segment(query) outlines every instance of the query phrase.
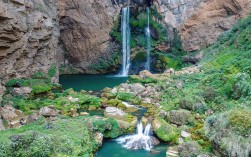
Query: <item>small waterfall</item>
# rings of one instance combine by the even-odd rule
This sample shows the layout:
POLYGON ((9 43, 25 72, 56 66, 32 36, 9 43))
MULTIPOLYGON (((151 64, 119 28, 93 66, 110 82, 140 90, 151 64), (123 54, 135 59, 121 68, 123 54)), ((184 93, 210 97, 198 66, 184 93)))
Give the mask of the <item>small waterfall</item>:
POLYGON ((146 33, 147 45, 146 49, 147 51, 147 61, 145 67, 146 70, 150 71, 151 69, 150 70, 151 64, 150 66, 151 62, 150 64, 151 57, 150 55, 151 55, 150 53, 151 49, 151 45, 150 36, 151 38, 150 29, 150 16, 149 18, 150 14, 149 7, 146 8, 147 16, 147 25, 145 35, 146 33))
POLYGON ((154 137, 150 136, 151 126, 151 124, 147 124, 147 125, 144 130, 144 128, 142 122, 139 122, 137 126, 137 134, 130 135, 118 138, 116 141, 121 144, 123 144, 123 148, 124 147, 128 149, 144 149, 148 151, 150 151, 153 147, 153 138, 154 137))
POLYGON ((121 75, 124 76, 128 76, 130 65, 130 27, 129 23, 130 17, 130 9, 129 7, 125 7, 123 8, 122 9, 121 23, 122 41, 122 48, 123 58, 122 67, 122 71, 121 75))

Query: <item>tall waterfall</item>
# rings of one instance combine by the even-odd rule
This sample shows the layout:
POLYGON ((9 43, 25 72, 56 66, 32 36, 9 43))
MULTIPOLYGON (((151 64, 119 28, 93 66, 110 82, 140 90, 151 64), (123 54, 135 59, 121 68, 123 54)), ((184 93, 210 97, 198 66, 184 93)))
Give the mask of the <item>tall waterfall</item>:
POLYGON ((147 25, 145 35, 146 33, 147 45, 146 49, 147 51, 147 61, 145 67, 146 70, 150 71, 151 69, 150 70, 151 64, 150 62, 151 58, 150 53, 151 49, 151 45, 150 36, 151 38, 150 29, 150 19, 149 15, 150 17, 149 13, 150 15, 149 7, 146 8, 147 16, 147 25))
POLYGON ((128 149, 142 149, 142 148, 148 151, 150 151, 153 147, 154 145, 152 141, 153 141, 153 137, 151 136, 150 135, 151 128, 151 124, 147 124, 145 128, 144 129, 143 125, 141 121, 137 126, 137 134, 131 135, 126 136, 118 138, 116 141, 118 141, 118 143, 123 144, 124 147, 128 149))
POLYGON ((122 8, 121 24, 122 40, 122 49, 123 57, 122 70, 121 75, 124 76, 128 76, 130 65, 130 26, 129 22, 130 18, 130 9, 129 7, 126 7, 122 8))

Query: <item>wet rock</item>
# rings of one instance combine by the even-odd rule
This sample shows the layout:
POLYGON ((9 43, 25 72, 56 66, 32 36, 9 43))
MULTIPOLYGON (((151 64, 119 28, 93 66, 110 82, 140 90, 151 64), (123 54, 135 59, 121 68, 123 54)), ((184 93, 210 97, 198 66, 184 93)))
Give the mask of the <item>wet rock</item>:
POLYGON ((45 117, 55 117, 57 114, 56 110, 53 108, 47 106, 42 108, 41 108, 39 112, 39 114, 45 117))
POLYGON ((30 93, 31 95, 32 89, 29 87, 24 87, 16 88, 16 86, 13 90, 13 94, 18 96, 29 97, 30 93))
POLYGON ((189 119, 191 116, 191 115, 190 111, 182 109, 178 110, 173 110, 167 113, 166 119, 171 123, 178 125, 183 125, 187 124, 189 119))

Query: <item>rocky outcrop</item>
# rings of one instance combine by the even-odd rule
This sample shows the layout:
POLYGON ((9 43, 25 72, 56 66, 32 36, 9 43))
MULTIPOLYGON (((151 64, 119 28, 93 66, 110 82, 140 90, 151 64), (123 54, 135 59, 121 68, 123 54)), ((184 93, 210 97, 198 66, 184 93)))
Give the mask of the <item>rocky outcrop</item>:
POLYGON ((164 17, 164 23, 170 26, 170 33, 173 28, 177 28, 179 31, 183 41, 183 48, 188 51, 194 51, 198 50, 215 42, 220 35, 224 32, 232 28, 238 19, 242 18, 248 15, 251 10, 251 0, 213 0, 215 1, 209 0, 159 0, 154 3, 158 6, 158 10, 164 17))
MULTIPOLYGON (((3 106, 5 107, 0 107, 0 117, 2 117, 2 118, 5 123, 5 127, 8 128, 15 128, 20 126, 25 123, 25 122, 26 117, 25 116, 22 112, 23 111, 17 110, 11 106, 3 106)), ((1 119, 0 121, 2 121, 1 119)))
POLYGON ((11 77, 29 77, 36 72, 40 71, 47 72, 50 67, 56 63, 56 55, 58 42, 59 32, 57 16, 57 10, 55 5, 54 0, 50 1, 46 0, 33 0, 29 1, 23 0, 1 0, 0 3, 0 67, 1 71, 0 74, 4 81, 11 77))
POLYGON ((120 7, 116 7, 111 1, 85 0, 74 0, 70 1, 66 0, 57 0, 57 4, 59 12, 61 36, 61 40, 63 45, 65 49, 65 55, 67 62, 64 63, 72 65, 77 69, 78 72, 85 73, 104 73, 108 71, 100 71, 98 72, 93 69, 93 66, 98 65, 102 62, 105 62, 110 59, 112 55, 117 49, 117 45, 111 41, 111 38, 109 34, 113 27, 114 23, 114 19, 116 19, 120 11, 120 7))

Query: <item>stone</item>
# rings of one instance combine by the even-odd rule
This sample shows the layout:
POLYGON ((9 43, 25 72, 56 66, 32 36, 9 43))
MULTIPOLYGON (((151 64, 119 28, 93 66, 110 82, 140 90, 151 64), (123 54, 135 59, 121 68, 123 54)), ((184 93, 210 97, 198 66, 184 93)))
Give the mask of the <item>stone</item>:
POLYGON ((174 75, 175 74, 175 70, 172 68, 166 70, 165 69, 164 74, 170 75, 174 75))
POLYGON ((72 117, 76 117, 80 115, 78 114, 76 109, 72 108, 71 108, 68 114, 68 115, 72 117))
POLYGON ((90 114, 86 112, 80 112, 80 116, 89 116, 90 114))
POLYGON ((32 89, 29 87, 24 87, 16 88, 16 86, 13 90, 13 94, 18 96, 29 97, 30 93, 31 95, 32 89))
POLYGON ((145 88, 142 84, 138 83, 134 84, 132 84, 131 87, 131 92, 136 93, 134 94, 139 94, 143 92, 145 89, 145 88))
POLYGON ((1 80, 0 83, 0 105, 2 101, 2 97, 5 91, 5 87, 1 85, 1 80))
POLYGON ((6 122, 6 126, 4 127, 9 128, 15 128, 21 126, 21 120, 22 122, 25 118, 25 115, 21 112, 23 111, 17 110, 11 106, 7 106, 9 105, 2 107, 0 107, 0 115, 5 122, 6 122))
POLYGON ((171 123, 181 126, 181 125, 185 125, 187 124, 189 119, 191 116, 191 112, 187 110, 181 109, 177 110, 173 110, 168 112, 166 117, 167 121, 169 121, 171 123))
POLYGON ((174 157, 179 156, 178 149, 178 147, 176 146, 171 146, 173 147, 168 147, 167 149, 166 156, 169 157, 174 157))
POLYGON ((99 146, 102 146, 103 142, 103 134, 98 132, 94 134, 95 141, 97 142, 99 146))
MULTIPOLYGON (((92 65, 99 65, 101 60, 104 61, 108 61, 114 53, 119 49, 119 45, 113 42, 110 33, 114 25, 114 21, 119 15, 120 11, 120 7, 115 6, 111 1, 104 1, 82 0, 75 0, 71 1, 65 0, 57 0, 58 12, 58 18, 59 16, 61 34, 60 38, 64 47, 65 47, 67 51, 65 51, 67 57, 62 59, 69 61, 67 65, 71 65, 75 68, 77 72, 93 74, 97 74, 111 72, 117 69, 113 67, 109 67, 106 69, 96 69, 92 68, 92 65)), ((113 66, 118 66, 118 64, 113 66)))
POLYGON ((38 120, 39 116, 40 116, 39 113, 33 113, 27 117, 26 122, 25 124, 29 124, 34 122, 38 120))
POLYGON ((104 113, 106 117, 113 118, 124 118, 124 117, 126 113, 120 109, 119 109, 115 107, 108 107, 106 108, 104 113))
POLYGON ((71 96, 69 96, 68 99, 69 101, 74 103, 75 102, 79 102, 79 99, 78 98, 74 98, 71 96))
POLYGON ((181 137, 186 138, 192 137, 191 136, 191 134, 185 131, 181 131, 181 135, 180 133, 181 137))
POLYGON ((46 5, 43 1, 37 0, 27 2, 27 4, 25 0, 12 0, 5 4, 2 0, 0 3, 0 17, 1 21, 0 26, 0 48, 0 63, 1 75, 3 78, 3 82, 5 82, 11 78, 26 78, 31 76, 39 71, 47 73, 48 69, 50 69, 56 62, 56 55, 58 51, 59 31, 59 23, 57 19, 57 10, 56 6, 55 1, 48 1, 46 5), (28 9, 38 5, 41 9, 28 9))
POLYGON ((171 125, 164 120, 160 118, 155 118, 152 123, 152 126, 153 130, 156 134, 158 138, 165 142, 170 142, 174 140, 176 140, 177 134, 178 136, 178 132, 177 128, 171 125))
POLYGON ((152 75, 152 73, 146 70, 144 70, 139 73, 139 77, 142 79, 144 79, 148 77, 151 77, 152 75))
POLYGON ((45 117, 54 117, 58 114, 57 113, 55 109, 52 109, 47 106, 42 108, 41 108, 39 112, 39 114, 45 117))
POLYGON ((176 80, 175 85, 177 89, 182 89, 183 87, 183 82, 181 81, 177 81, 176 80))

